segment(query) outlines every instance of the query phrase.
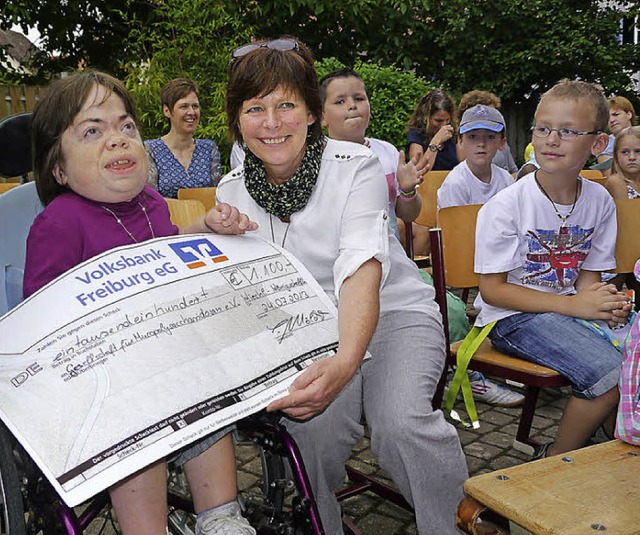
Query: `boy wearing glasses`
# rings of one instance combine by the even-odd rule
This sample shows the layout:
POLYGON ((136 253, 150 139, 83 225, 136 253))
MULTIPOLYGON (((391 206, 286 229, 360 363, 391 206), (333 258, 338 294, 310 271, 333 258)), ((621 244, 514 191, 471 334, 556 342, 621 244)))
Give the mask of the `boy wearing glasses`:
POLYGON ((479 213, 476 232, 475 271, 480 274, 480 292, 475 304, 480 310, 476 325, 483 326, 496 322, 489 336, 497 350, 555 369, 572 383, 572 395, 568 401, 554 441, 543 445, 534 458, 560 454, 583 446, 600 425, 612 433, 619 396, 617 385, 622 356, 607 337, 607 328, 625 324, 630 307, 628 297, 618 293, 614 285, 601 282, 601 272, 615 269, 614 250, 617 232, 615 206, 608 192, 598 184, 580 178, 579 174, 590 154, 604 150, 608 141, 603 133, 608 121, 607 100, 596 87, 585 82, 563 80, 543 95, 536 111, 532 139, 539 169, 500 192, 485 204, 479 213), (597 331, 581 320, 603 320, 604 329, 597 331))

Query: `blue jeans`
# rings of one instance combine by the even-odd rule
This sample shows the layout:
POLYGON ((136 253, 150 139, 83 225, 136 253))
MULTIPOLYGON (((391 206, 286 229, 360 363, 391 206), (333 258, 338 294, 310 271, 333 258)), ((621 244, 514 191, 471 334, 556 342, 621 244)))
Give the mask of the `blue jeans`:
POLYGON ((500 351, 554 369, 570 381, 576 397, 592 399, 606 393, 617 385, 623 357, 608 341, 570 317, 554 313, 519 313, 499 320, 489 335, 494 346, 500 351))

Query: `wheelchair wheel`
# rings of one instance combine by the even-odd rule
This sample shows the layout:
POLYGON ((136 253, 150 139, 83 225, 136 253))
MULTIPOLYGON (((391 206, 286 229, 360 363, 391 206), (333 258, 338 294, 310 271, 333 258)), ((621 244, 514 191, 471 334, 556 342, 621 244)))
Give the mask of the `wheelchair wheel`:
POLYGON ((4 425, 0 423, 0 534, 21 535, 26 534, 25 517, 23 503, 23 499, 14 450, 12 446, 13 438, 4 425))

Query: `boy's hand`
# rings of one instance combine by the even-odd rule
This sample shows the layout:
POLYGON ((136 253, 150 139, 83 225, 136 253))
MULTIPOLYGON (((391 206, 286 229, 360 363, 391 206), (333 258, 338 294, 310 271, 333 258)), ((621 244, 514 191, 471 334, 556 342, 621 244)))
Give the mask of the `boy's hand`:
POLYGON ((613 314, 612 320, 608 322, 609 326, 613 328, 614 327, 620 324, 626 324, 629 319, 629 315, 634 305, 634 300, 629 293, 625 292, 617 292, 618 295, 622 296, 626 299, 625 303, 622 307, 618 309, 614 309, 613 314))
POLYGON ((607 321, 610 325, 625 322, 631 307, 630 299, 626 294, 619 292, 614 285, 601 282, 595 282, 571 297, 571 312, 569 315, 587 320, 598 319, 607 321))
POLYGON ((220 203, 215 206, 204 215, 204 224, 211 232, 230 235, 243 234, 248 231, 256 230, 258 227, 257 223, 251 221, 247 215, 241 212, 235 207, 225 203, 220 203))
POLYGON ((424 178, 424 174, 428 172, 431 167, 430 156, 427 152, 422 155, 417 155, 408 162, 406 162, 405 153, 402 149, 399 153, 399 160, 396 174, 400 189, 406 193, 411 192, 423 182, 424 178))

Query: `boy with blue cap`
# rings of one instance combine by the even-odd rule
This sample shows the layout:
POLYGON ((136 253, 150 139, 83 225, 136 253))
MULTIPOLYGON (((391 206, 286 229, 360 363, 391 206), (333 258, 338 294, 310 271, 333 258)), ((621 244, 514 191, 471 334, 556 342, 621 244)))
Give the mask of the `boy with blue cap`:
POLYGON ((484 105, 479 104, 465 111, 461 119, 459 144, 466 159, 456 166, 448 175, 438 192, 438 208, 475 204, 483 204, 499 191, 514 183, 513 177, 505 170, 491 163, 495 155, 506 144, 505 131, 505 122, 502 115, 497 109, 484 105))

